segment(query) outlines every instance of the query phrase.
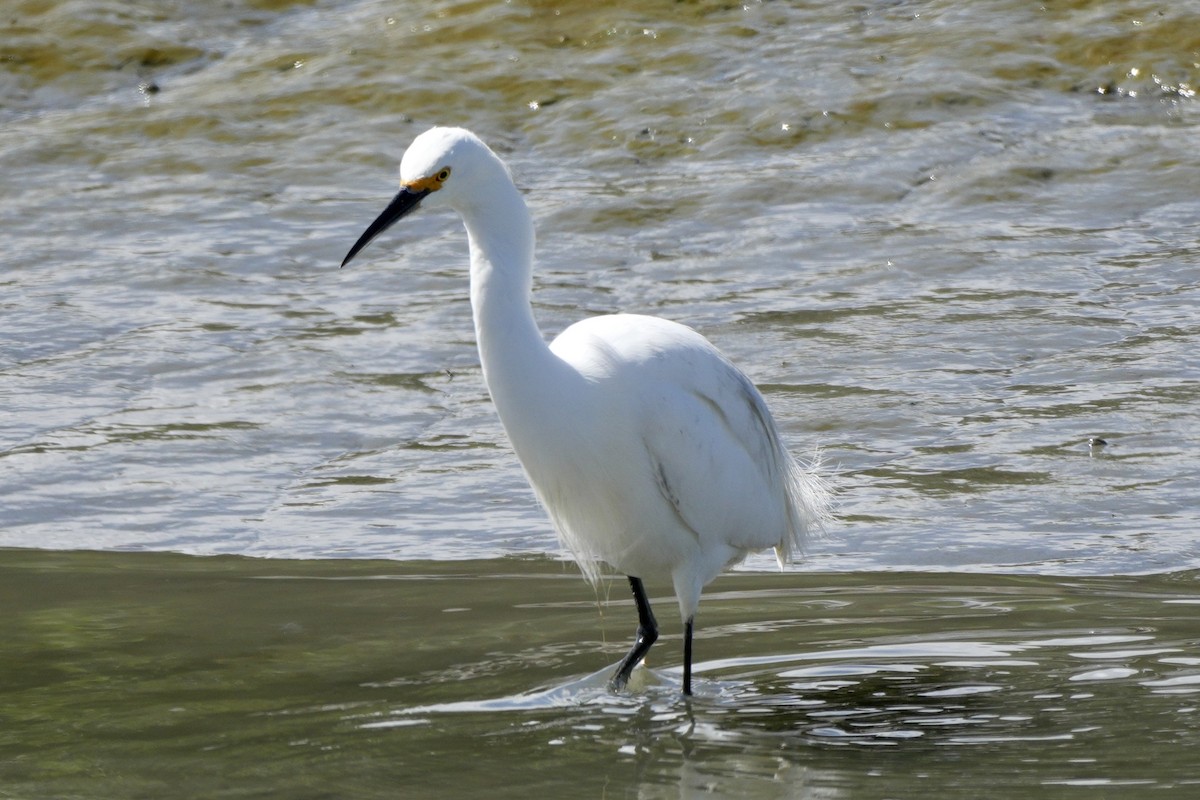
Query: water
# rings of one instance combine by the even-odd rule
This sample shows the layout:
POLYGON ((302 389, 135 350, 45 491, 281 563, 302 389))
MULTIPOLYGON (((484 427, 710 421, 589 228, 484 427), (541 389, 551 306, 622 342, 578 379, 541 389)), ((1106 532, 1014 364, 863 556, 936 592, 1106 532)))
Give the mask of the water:
POLYGON ((598 606, 564 565, 544 558, 414 563, 186 557, 160 554, 67 554, 10 551, 0 568, 0 600, 21 612, 1 618, 4 723, 0 730, 0 797, 521 797, 533 790, 552 797, 802 797, 807 798, 976 797, 984 786, 996 797, 1188 796, 1200 782, 1193 755, 1200 740, 1200 657, 1195 620, 1200 574, 1070 579, 894 573, 727 575, 704 600, 697 646, 697 696, 689 703, 679 697, 679 624, 670 624, 626 697, 604 691, 608 671, 624 649, 634 610, 617 583, 610 603, 598 606))
MULTIPOLYGON (((703 784, 736 796, 959 796, 989 780, 1023 794, 1183 787, 1191 774, 1196 539, 1200 170, 1196 158, 1200 4, 863 2, 854 4, 293 2, 129 4, 19 0, 0 18, 0 227, 0 548, 5 616, 0 797, 381 794, 403 781, 419 797, 437 780, 592 796, 686 794, 703 784), (433 123, 469 125, 504 154, 527 193, 540 233, 534 309, 548 335, 586 314, 623 310, 663 314, 704 331, 760 384, 796 452, 821 447, 840 488, 840 518, 792 575, 732 575, 713 585, 701 606, 699 653, 717 687, 689 710, 674 699, 669 668, 629 701, 600 694, 586 677, 616 658, 630 631, 624 606, 597 615, 592 595, 562 555, 508 448, 480 379, 466 299, 465 240, 455 220, 428 213, 407 220, 346 271, 335 264, 394 191, 395 164, 409 139, 433 123), (457 612, 419 614, 427 581, 370 578, 454 574, 457 612), (525 618, 529 582, 554 589, 544 618, 525 618), (539 690, 573 699, 568 710, 544 708, 539 690), (272 556, 287 562, 196 559, 195 555, 272 556), (292 624, 326 626, 315 645, 292 624), (1096 636, 1149 639, 1041 645, 1096 636)), ((668 639, 652 663, 679 663, 668 639)))

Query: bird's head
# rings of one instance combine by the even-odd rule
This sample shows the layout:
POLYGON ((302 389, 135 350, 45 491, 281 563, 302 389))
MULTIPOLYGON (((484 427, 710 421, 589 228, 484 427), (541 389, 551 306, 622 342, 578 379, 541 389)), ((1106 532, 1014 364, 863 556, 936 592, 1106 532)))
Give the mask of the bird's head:
POLYGON ((498 157, 474 134, 462 128, 435 127, 419 135, 404 153, 400 169, 400 190, 380 215, 368 227, 349 251, 342 263, 346 265, 372 240, 421 204, 447 206, 460 210, 475 199, 473 190, 479 186, 478 176, 498 166, 504 168, 498 157))

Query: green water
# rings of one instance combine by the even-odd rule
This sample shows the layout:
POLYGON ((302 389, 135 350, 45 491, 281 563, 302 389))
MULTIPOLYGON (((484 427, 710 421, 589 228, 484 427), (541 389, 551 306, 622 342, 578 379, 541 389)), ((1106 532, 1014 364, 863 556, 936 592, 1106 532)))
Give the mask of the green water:
POLYGON ((288 797, 691 797, 919 797, 1185 797, 1200 784, 1200 627, 1198 574, 1092 579, 886 573, 845 575, 736 573, 717 580, 702 603, 697 643, 698 695, 688 703, 678 696, 679 631, 660 590, 664 634, 628 694, 611 695, 603 685, 633 629, 633 609, 619 580, 602 604, 570 567, 540 558, 463 562, 286 561, 148 554, 52 553, 13 550, 0 552, 0 798, 288 797))

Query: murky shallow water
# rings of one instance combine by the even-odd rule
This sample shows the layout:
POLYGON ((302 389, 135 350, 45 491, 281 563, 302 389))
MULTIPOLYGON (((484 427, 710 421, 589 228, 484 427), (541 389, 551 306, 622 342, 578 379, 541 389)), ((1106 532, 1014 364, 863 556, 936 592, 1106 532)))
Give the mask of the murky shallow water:
POLYGON ((205 559, 156 554, 103 554, 8 551, 0 564, 2 703, 0 794, 11 797, 251 797, 441 796, 664 797, 909 797, 922 793, 948 798, 987 796, 1187 796, 1200 782, 1194 754, 1200 742, 1200 579, 1195 572, 1152 577, 1080 578, 861 573, 849 575, 731 575, 715 582, 699 616, 697 696, 689 703, 678 697, 679 630, 670 622, 627 696, 610 695, 603 685, 632 632, 635 612, 616 581, 610 602, 599 604, 571 570, 547 559, 422 563, 205 559))
POLYGON ((978 795, 981 785, 1012 796, 1182 792, 1195 780, 1197 493, 1200 202, 1195 88, 1200 82, 1200 7, 1085 2, 627 3, 280 1, 133 4, 19 0, 0 18, 0 228, 0 548, 0 687, 0 797, 293 796, 492 794, 614 796, 869 797, 978 795), (571 565, 539 560, 559 550, 508 449, 480 379, 467 306, 464 238, 453 219, 418 215, 351 270, 335 264, 392 191, 397 157, 414 134, 437 122, 472 126, 506 155, 534 209, 540 233, 535 308, 548 335, 586 314, 620 310, 656 313, 698 327, 758 380, 797 452, 821 446, 841 488, 841 515, 796 574, 723 577, 701 604, 702 694, 688 707, 673 692, 676 639, 656 646, 650 678, 630 699, 605 695, 592 675, 625 647, 629 609, 615 604, 600 615, 571 565), (283 562, 113 553, 122 550, 285 557, 283 562))

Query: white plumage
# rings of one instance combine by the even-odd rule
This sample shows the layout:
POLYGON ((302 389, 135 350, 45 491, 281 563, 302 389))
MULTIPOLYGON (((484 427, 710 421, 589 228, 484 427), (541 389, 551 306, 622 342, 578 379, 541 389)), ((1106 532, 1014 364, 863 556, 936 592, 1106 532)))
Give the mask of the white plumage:
POLYGON ((829 495, 823 480, 799 464, 784 447, 767 406, 751 382, 701 335, 682 325, 654 317, 626 314, 593 317, 573 324, 547 346, 534 320, 530 303, 534 232, 531 216, 505 165, 483 142, 465 129, 433 128, 415 139, 401 163, 401 190, 349 252, 343 266, 372 239, 419 204, 448 206, 461 214, 469 237, 471 302, 484 377, 504 427, 534 489, 587 578, 596 579, 601 561, 629 576, 639 614, 638 638, 612 678, 615 689, 623 686, 658 634, 641 579, 671 579, 686 626, 683 691, 690 695, 693 620, 703 586, 751 552, 774 547, 781 566, 802 547, 807 533, 828 515, 829 495))

